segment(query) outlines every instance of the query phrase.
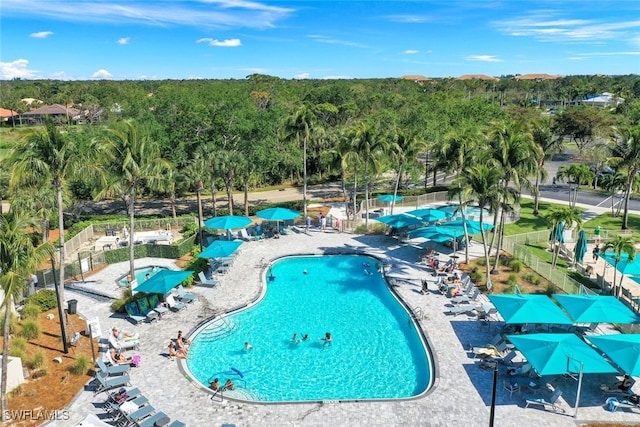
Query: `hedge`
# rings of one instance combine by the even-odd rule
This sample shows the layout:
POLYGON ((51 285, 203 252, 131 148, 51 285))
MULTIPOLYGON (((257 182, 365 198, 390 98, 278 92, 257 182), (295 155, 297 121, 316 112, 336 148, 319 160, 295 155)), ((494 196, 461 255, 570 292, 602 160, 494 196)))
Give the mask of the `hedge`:
MULTIPOLYGON (((179 259, 192 250, 196 237, 197 236, 192 236, 175 245, 158 245, 144 244, 134 246, 134 258, 137 259, 146 257, 150 257, 174 259, 179 259)), ((129 246, 104 252, 105 262, 108 264, 112 264, 129 260, 129 246)))

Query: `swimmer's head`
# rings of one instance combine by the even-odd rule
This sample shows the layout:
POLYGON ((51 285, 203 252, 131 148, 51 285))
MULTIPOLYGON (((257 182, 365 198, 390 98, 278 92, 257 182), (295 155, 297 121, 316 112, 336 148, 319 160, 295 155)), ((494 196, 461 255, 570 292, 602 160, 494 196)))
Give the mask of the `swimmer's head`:
POLYGON ((303 274, 307 274, 308 273, 306 269, 304 269, 303 272, 303 274))

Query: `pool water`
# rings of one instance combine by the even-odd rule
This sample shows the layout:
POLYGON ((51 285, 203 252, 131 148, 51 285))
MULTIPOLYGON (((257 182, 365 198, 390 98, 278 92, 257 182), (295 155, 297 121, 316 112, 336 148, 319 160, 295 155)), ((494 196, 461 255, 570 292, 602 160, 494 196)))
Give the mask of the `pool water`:
POLYGON ((383 277, 376 269, 376 260, 371 257, 355 256, 340 256, 289 257, 275 263, 267 274, 276 277, 268 282, 266 295, 255 307, 212 322, 195 333, 186 364, 193 377, 207 387, 210 379, 218 377, 222 384, 230 377, 237 386, 234 397, 268 402, 287 401, 348 400, 406 398, 418 395, 427 390, 431 383, 431 363, 426 346, 411 317, 389 290, 383 277), (307 333, 311 339, 299 343, 291 342, 294 332, 300 337, 307 333), (319 340, 330 331, 334 339, 329 346, 319 340), (245 351, 244 342, 249 342, 253 348, 245 351))
MULTIPOLYGON (((162 270, 168 270, 164 267, 154 266, 148 266, 143 268, 138 268, 134 270, 136 280, 137 280, 138 285, 146 280, 146 274, 150 274, 150 277, 162 270)), ((128 273, 122 277, 118 280, 118 284, 123 287, 127 287, 129 285, 128 280, 128 273)))

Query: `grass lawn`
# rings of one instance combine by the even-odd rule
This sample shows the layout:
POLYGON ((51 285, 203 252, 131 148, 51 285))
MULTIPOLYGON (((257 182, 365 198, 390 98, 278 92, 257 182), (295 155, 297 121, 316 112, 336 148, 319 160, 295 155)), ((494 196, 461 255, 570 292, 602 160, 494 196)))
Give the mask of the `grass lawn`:
POLYGON ((539 215, 533 215, 534 201, 533 199, 522 199, 521 204, 520 219, 515 223, 505 225, 505 229, 504 234, 508 236, 542 230, 547 230, 551 228, 547 221, 545 220, 544 215, 554 209, 567 207, 566 205, 553 203, 541 202, 539 204, 539 215))
MULTIPOLYGON (((569 269, 572 265, 568 261, 561 257, 559 257, 556 263, 557 270, 567 274, 572 279, 584 285, 589 288, 593 288, 596 287, 592 280, 574 271, 570 271, 569 269)), ((552 263, 553 253, 548 250, 548 242, 539 242, 537 243, 524 244, 530 252, 542 260, 550 264, 552 263)))
MULTIPOLYGON (((615 217, 609 212, 598 216, 588 221, 583 227, 591 234, 596 227, 599 226, 604 230, 609 230, 615 233, 616 232, 621 230, 622 224, 622 216, 615 217)), ((636 215, 630 214, 628 218, 628 231, 633 231, 633 241, 640 241, 640 216, 636 215)))

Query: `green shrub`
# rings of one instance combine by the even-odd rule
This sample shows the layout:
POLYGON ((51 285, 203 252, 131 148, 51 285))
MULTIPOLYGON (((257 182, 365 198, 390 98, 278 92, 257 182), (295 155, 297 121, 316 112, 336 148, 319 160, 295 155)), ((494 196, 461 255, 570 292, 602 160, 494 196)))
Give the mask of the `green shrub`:
POLYGON ((22 328, 21 335, 27 340, 33 340, 38 338, 41 334, 41 328, 39 324, 34 320, 30 319, 22 322, 22 328))
POLYGON ((198 229, 198 224, 194 222, 190 222, 185 224, 182 229, 183 238, 185 239, 195 235, 198 229))
POLYGON ((57 307, 58 305, 57 298, 56 294, 54 290, 47 289, 43 289, 30 296, 25 299, 25 304, 34 304, 39 306, 42 312, 44 312, 57 307))
POLYGON ((486 266, 486 260, 483 258, 481 258, 477 260, 476 264, 479 266, 486 266))
POLYGON ((48 369, 46 366, 42 368, 34 371, 31 376, 33 379, 37 379, 46 376, 48 373, 48 369))
POLYGON ((44 353, 41 351, 36 351, 30 364, 31 368, 34 369, 41 369, 46 368, 45 357, 44 353))
POLYGON ((535 284, 535 279, 536 281, 537 277, 535 274, 531 273, 527 273, 523 275, 523 280, 532 284, 535 284))
POLYGON ((37 319, 39 315, 42 312, 39 306, 35 304, 31 303, 30 304, 26 304, 23 308, 21 312, 21 315, 23 319, 37 319))
POLYGON ((27 342, 25 338, 19 336, 15 336, 10 342, 10 348, 19 349, 17 350, 25 351, 27 346, 27 342))
POLYGON ((545 290, 545 294, 549 296, 550 296, 555 293, 556 287, 553 283, 548 283, 545 290))
POLYGON ((479 270, 475 269, 470 271, 469 276, 472 282, 477 283, 478 283, 483 279, 483 275, 482 274, 479 270))
POLYGON ((26 354, 25 351, 14 347, 9 349, 9 356, 15 357, 19 357, 23 362, 23 364, 26 358, 26 354))
MULTIPOLYGON (((13 335, 17 333, 19 329, 18 327, 19 325, 18 319, 17 315, 11 313, 10 317, 10 321, 9 330, 11 335, 13 335)), ((0 311, 0 335, 4 336, 4 330, 5 318, 4 311, 0 311)))
POLYGON ((524 266, 523 262, 517 259, 512 259, 510 263, 509 264, 509 268, 510 266, 511 270, 517 273, 519 273, 524 267, 524 266))
POLYGON ((193 275, 189 275, 182 283, 182 285, 187 288, 192 287, 194 283, 194 279, 195 279, 193 275))
POLYGON ((70 369, 71 373, 78 376, 86 374, 92 365, 91 361, 84 355, 79 355, 76 359, 70 369))
POLYGON ((122 298, 115 300, 111 303, 111 308, 112 312, 117 313, 125 313, 125 304, 128 303, 128 299, 122 298))
POLYGON ((357 234, 361 235, 366 234, 367 231, 365 226, 366 225, 363 224, 359 225, 355 228, 354 233, 357 234))
POLYGON ((518 278, 517 274, 513 273, 511 273, 508 275, 507 282, 508 286, 511 287, 516 285, 518 280, 518 278))

